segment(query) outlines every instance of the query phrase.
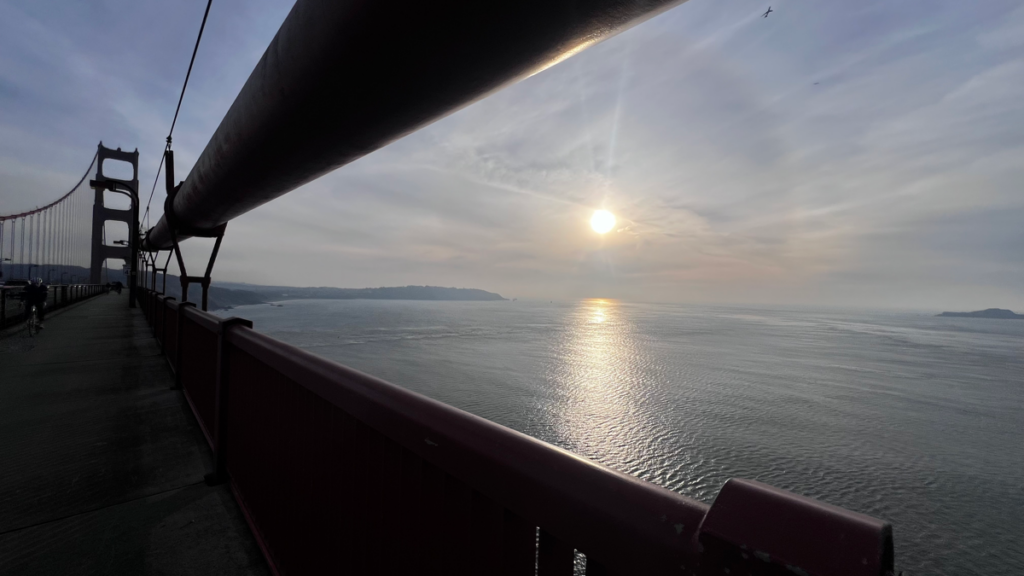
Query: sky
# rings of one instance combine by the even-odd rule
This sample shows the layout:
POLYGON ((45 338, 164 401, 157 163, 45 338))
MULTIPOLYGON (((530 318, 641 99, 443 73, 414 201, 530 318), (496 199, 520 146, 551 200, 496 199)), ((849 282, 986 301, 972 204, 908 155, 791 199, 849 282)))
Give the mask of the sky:
MULTIPOLYGON (((416 284, 480 288, 519 298, 566 299, 602 297, 641 302, 725 303, 959 310, 1000 307, 1024 311, 1024 6, 1018 1, 867 0, 858 2, 772 0, 773 14, 761 19, 769 1, 691 0, 230 222, 213 280, 280 285, 362 287, 416 284), (619 218, 614 231, 598 236, 588 225, 595 209, 608 209, 619 218)), ((143 199, 149 194, 205 6, 203 0, 0 1, 0 214, 51 202, 79 179, 101 139, 106 146, 139 150, 143 199)), ((294 2, 272 0, 215 0, 173 137, 178 178, 183 180, 294 2)), ((202 268, 208 245, 193 239, 185 255, 202 268)), ((160 184, 151 208, 156 222, 164 196, 160 184)))

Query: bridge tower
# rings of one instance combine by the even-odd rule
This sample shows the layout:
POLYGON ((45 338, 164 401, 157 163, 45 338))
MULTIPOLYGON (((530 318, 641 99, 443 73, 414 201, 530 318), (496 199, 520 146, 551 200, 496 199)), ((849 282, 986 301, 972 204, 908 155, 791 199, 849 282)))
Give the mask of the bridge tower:
MULTIPOLYGON (((129 192, 133 205, 127 210, 119 210, 105 207, 104 202, 105 187, 94 187, 95 193, 92 226, 90 284, 100 284, 104 259, 122 259, 134 273, 133 255, 138 233, 138 168, 138 160, 139 154, 137 149, 133 152, 124 152, 120 148, 114 149, 107 148, 100 142, 98 146, 95 181, 109 183, 111 190, 120 187, 120 191, 129 192), (125 222, 129 229, 128 244, 124 246, 108 246, 103 244, 103 234, 104 224, 109 221, 125 222), (105 176, 103 172, 104 162, 108 159, 123 161, 133 165, 133 179, 129 181, 105 176)), ((134 287, 134 278, 125 278, 129 287, 134 287)))

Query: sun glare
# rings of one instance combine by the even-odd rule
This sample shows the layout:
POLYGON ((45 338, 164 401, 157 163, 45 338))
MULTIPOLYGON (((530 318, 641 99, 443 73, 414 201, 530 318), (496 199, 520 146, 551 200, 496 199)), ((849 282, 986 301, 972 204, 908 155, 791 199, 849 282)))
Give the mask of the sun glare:
POLYGON ((592 229, 599 234, 603 234, 608 232, 614 228, 616 221, 615 215, 605 210, 596 210, 593 215, 590 222, 592 229))

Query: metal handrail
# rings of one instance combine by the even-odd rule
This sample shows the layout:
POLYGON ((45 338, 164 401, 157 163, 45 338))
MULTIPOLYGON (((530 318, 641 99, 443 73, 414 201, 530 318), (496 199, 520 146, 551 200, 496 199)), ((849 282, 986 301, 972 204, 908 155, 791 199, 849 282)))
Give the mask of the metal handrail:
MULTIPOLYGON (((533 574, 533 561, 523 546, 532 548, 542 573, 571 575, 573 549, 587 555, 587 574, 805 574, 813 576, 891 576, 893 564, 892 531, 886 522, 750 481, 730 479, 711 506, 608 468, 505 427, 315 355, 252 330, 249 322, 234 318, 223 319, 143 290, 139 296, 168 310, 175 307, 180 329, 174 352, 186 399, 214 453, 216 465, 211 478, 227 479, 271 566, 292 573, 317 573, 311 566, 347 564, 335 548, 311 546, 324 515, 311 512, 333 501, 332 513, 383 514, 373 507, 400 512, 406 504, 448 515, 463 513, 419 495, 430 486, 405 486, 406 493, 347 493, 341 486, 306 477, 320 468, 316 461, 297 461, 292 454, 299 450, 314 458, 340 458, 354 450, 369 462, 384 462, 398 450, 453 479, 460 488, 481 496, 485 509, 504 510, 518 519, 518 568, 508 573, 533 574), (353 418, 383 440, 346 428, 323 439, 311 419, 335 420, 316 406, 326 403, 343 419, 353 418), (307 510, 282 526, 282 507, 307 510), (309 444, 336 446, 339 452, 309 454, 309 444)), ((467 542, 482 540, 465 526, 460 533, 433 539, 431 545, 452 546, 474 555, 467 542)), ((378 524, 365 527, 370 536, 400 541, 406 527, 395 518, 395 532, 378 524)), ((349 473, 382 479, 387 470, 359 470, 357 462, 349 473)), ((149 313, 151 324, 162 312, 155 309, 149 313)), ((394 554, 416 554, 415 550, 396 550, 394 554)))
MULTIPOLYGON (((47 301, 48 310, 56 310, 90 297, 103 293, 107 290, 106 285, 80 284, 52 284, 47 286, 52 297, 48 294, 47 301)), ((20 293, 24 290, 24 286, 0 286, 0 328, 5 328, 25 321, 27 317, 19 301, 16 312, 11 305, 13 295, 20 293)))

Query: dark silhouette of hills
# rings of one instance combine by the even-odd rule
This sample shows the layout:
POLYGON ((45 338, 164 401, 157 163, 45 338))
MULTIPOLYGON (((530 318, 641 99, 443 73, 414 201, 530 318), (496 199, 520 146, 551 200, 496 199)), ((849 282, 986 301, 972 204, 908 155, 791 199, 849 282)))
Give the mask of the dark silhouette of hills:
POLYGON ((970 312, 943 312, 937 315, 939 317, 962 317, 977 318, 1000 319, 1024 319, 1024 315, 1016 314, 1010 310, 1004 309, 991 308, 985 310, 970 312))
MULTIPOLYGON (((208 310, 230 309, 237 306, 263 304, 283 300, 312 299, 365 299, 388 300, 469 301, 496 301, 507 300, 498 294, 477 289, 425 286, 358 288, 265 286, 240 283, 220 282, 210 286, 208 297, 208 310)), ((63 266, 59 270, 67 272, 62 276, 44 265, 33 270, 33 276, 42 276, 45 281, 57 284, 62 277, 70 283, 72 277, 79 282, 86 281, 90 273, 87 268, 76 266, 63 266)), ((5 264, 0 269, 3 273, 0 282, 28 275, 27 266, 5 264)), ((179 276, 168 275, 166 281, 166 295, 181 300, 181 290, 179 276)), ((127 279, 120 269, 106 269, 102 277, 104 282, 119 281, 126 284, 127 279)), ((197 303, 201 301, 201 286, 194 284, 189 289, 190 301, 197 303)), ((157 282, 158 289, 164 285, 161 275, 157 282)))
MULTIPOLYGON (((209 308, 213 310, 245 305, 266 303, 284 300, 313 299, 335 299, 340 300, 363 299, 388 300, 468 301, 497 301, 506 300, 502 295, 477 289, 425 286, 384 287, 374 288, 358 288, 266 286, 236 283, 219 283, 219 286, 211 286, 209 308)), ((178 289, 178 281, 176 277, 168 276, 168 295, 174 295, 171 289, 172 283, 178 289)), ((191 292, 199 287, 189 289, 191 300, 198 300, 198 293, 191 292)))

